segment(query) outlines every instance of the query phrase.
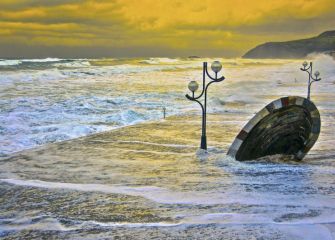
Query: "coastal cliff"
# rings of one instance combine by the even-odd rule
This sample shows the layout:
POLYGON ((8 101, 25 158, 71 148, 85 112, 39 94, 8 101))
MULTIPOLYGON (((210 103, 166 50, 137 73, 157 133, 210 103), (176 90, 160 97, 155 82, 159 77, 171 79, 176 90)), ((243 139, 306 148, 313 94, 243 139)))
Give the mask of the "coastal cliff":
POLYGON ((315 37, 307 39, 296 40, 284 42, 270 42, 262 44, 248 51, 242 58, 301 58, 306 56, 311 53, 324 53, 329 54, 334 56, 335 48, 335 31, 327 31, 315 37))

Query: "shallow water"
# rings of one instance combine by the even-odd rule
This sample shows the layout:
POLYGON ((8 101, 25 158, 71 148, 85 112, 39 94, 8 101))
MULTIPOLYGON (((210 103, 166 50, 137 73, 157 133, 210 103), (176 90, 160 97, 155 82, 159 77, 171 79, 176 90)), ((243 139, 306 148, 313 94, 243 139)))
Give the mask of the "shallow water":
POLYGON ((189 80, 201 80, 201 61, 210 59, 139 59, 71 60, 53 59, 41 60, 0 61, 1 126, 0 149, 2 156, 0 163, 0 236, 7 239, 26 238, 82 238, 86 239, 115 237, 143 239, 154 238, 221 239, 333 239, 335 235, 335 141, 334 136, 335 98, 335 62, 327 56, 317 56, 314 60, 316 67, 321 73, 322 81, 313 85, 312 99, 320 110, 322 121, 322 128, 318 142, 301 163, 282 161, 279 156, 272 156, 261 161, 238 162, 226 156, 226 151, 239 130, 258 110, 271 101, 286 95, 306 96, 306 76, 299 71, 301 60, 260 60, 222 59, 226 80, 210 88, 208 127, 209 155, 196 155, 200 131, 200 116, 198 106, 185 100, 186 87, 189 80), (167 107, 168 119, 162 120, 162 106, 167 107))

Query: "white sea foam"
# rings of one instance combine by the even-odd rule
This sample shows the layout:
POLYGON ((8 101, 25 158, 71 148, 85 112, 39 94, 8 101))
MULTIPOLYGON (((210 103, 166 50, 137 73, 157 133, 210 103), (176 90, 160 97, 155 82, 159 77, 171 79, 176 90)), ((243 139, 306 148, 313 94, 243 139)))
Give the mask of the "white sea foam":
POLYGON ((10 60, 0 59, 0 66, 13 66, 21 64, 23 62, 20 60, 10 60))
MULTIPOLYGON (((0 77, 0 83, 4 82, 8 84, 9 85, 13 85, 18 84, 17 89, 11 89, 14 90, 20 90, 19 88, 22 83, 27 82, 41 81, 41 84, 48 81, 53 80, 60 80, 68 77, 56 68, 52 68, 50 69, 42 70, 38 71, 32 70, 25 70, 14 72, 6 72, 1 74, 0 77)), ((0 94, 3 93, 4 89, 0 89, 0 94)), ((31 89, 27 89, 27 91, 29 90, 31 89)))
MULTIPOLYGON (((25 111, 10 113, 4 118, 0 120, 2 126, 1 130, 0 142, 3 143, 1 151, 5 154, 52 142, 57 142, 87 135, 113 129, 122 126, 127 126, 148 120, 162 117, 155 110, 145 115, 130 109, 124 111, 121 109, 114 109, 109 110, 111 104, 102 99, 97 99, 96 105, 87 103, 83 105, 80 100, 78 103, 71 101, 49 107, 48 102, 36 101, 34 107, 29 106, 24 107, 25 111), (54 115, 54 113, 66 111, 64 115, 54 115), (93 123, 102 122, 103 124, 97 125, 93 123), (16 144, 11 144, 14 139, 16 144), (31 123, 35 123, 34 126, 30 126, 31 123), (41 122, 42 118, 45 123, 41 122)), ((18 101, 27 103, 30 103, 24 99, 18 101)), ((83 103, 87 100, 83 98, 83 103)), ((121 108, 123 103, 119 103, 121 108)))
MULTIPOLYGON (((187 81, 201 76, 202 61, 212 61, 212 59, 179 59, 159 58, 143 59, 153 61, 152 64, 142 64, 135 61, 130 61, 116 65, 91 66, 88 59, 69 59, 47 58, 45 59, 0 60, 3 65, 14 64, 38 64, 37 68, 18 69, 14 71, 2 71, 0 75, 0 105, 1 109, 0 114, 0 155, 7 154, 50 142, 59 141, 82 136, 119 127, 162 118, 162 105, 169 105, 168 114, 186 114, 194 109, 199 112, 198 106, 190 101, 185 101, 184 94, 180 89, 187 91, 187 81), (48 137, 45 133, 49 126, 55 127, 59 130, 50 132, 48 137), (161 90, 151 89, 152 84, 161 90), (168 73, 159 73, 166 70, 173 71, 168 73), (171 76, 161 81, 162 76, 171 76), (185 79, 184 85, 181 80, 185 79)), ((236 116, 244 115, 249 118, 271 100, 287 95, 306 95, 306 77, 299 69, 301 61, 276 60, 220 59, 230 64, 224 66, 223 74, 227 77, 223 83, 210 88, 210 97, 208 101, 208 112, 223 114, 227 112, 236 116)), ((315 59, 315 69, 320 68, 322 81, 313 85, 312 96, 321 93, 325 96, 331 96, 335 80, 334 75, 335 63, 331 58, 322 55, 315 59)), ((335 103, 326 99, 316 103, 321 110, 335 110, 335 103)), ((330 128, 332 121, 325 122, 330 128)), ((241 122, 235 122, 242 125, 245 119, 241 122)), ((330 146, 330 142, 322 142, 330 146)))
POLYGON ((149 59, 141 60, 140 63, 155 64, 172 64, 179 63, 180 61, 179 59, 165 58, 151 58, 149 59))
MULTIPOLYGON (((120 227, 125 228, 171 228, 170 232, 179 227, 189 227, 193 225, 198 226, 202 224, 209 225, 205 222, 196 220, 195 221, 161 222, 149 222, 145 223, 131 222, 102 222, 90 220, 86 221, 79 221, 73 222, 71 226, 66 226, 57 219, 51 217, 39 216, 37 217, 9 219, 4 219, 4 221, 13 223, 11 224, 4 224, 0 229, 0 233, 6 231, 38 230, 39 231, 59 231, 66 232, 70 231, 96 229, 97 227, 110 228, 116 228, 120 227)), ((280 235, 289 238, 309 240, 321 239, 324 240, 333 240, 331 229, 325 224, 317 224, 313 225, 309 224, 298 224, 283 223, 279 224, 268 222, 264 222, 258 223, 257 218, 259 216, 254 215, 256 221, 251 221, 250 225, 257 232, 261 227, 261 236, 271 239, 273 235, 262 227, 267 227, 267 229, 276 229, 277 234, 280 233, 280 235)), ((227 228, 231 227, 235 229, 241 229, 241 233, 244 232, 244 228, 249 225, 243 222, 238 223, 222 222, 216 223, 219 227, 222 226, 227 228)), ((253 239, 253 233, 247 233, 247 236, 239 235, 239 238, 244 239, 253 239)), ((221 216, 226 214, 217 214, 221 216)))
MULTIPOLYGON (((5 95, 10 94, 17 97, 0 99, 1 112, 0 125, 0 155, 7 154, 47 143, 61 141, 113 129, 118 127, 136 124, 144 121, 162 119, 162 101, 166 100, 170 102, 169 115, 179 113, 182 105, 174 106, 174 94, 147 93, 139 95, 137 93, 121 95, 111 87, 107 89, 99 89, 103 96, 92 96, 86 89, 86 85, 93 86, 110 81, 118 83, 120 75, 115 79, 107 80, 101 71, 98 76, 89 74, 82 70, 61 70, 55 68, 37 71, 29 70, 9 72, 0 76, 1 87, 0 94, 5 95), (70 91, 76 86, 75 91, 70 91), (83 81, 84 77, 88 80, 83 81)), ((86 70, 95 74, 102 69, 92 70, 86 70)))
POLYGON ((22 59, 22 62, 40 63, 51 62, 56 62, 64 60, 65 59, 55 58, 43 58, 41 59, 22 59))
MULTIPOLYGON (((157 232, 163 230, 164 234, 166 227, 173 235, 173 232, 181 228, 195 226, 198 228, 194 231, 206 231, 206 227, 202 229, 200 228, 199 224, 178 222, 179 223, 161 222, 136 223, 130 222, 110 222, 88 221, 78 221, 70 226, 64 226, 59 220, 49 217, 36 222, 36 218, 26 219, 27 222, 23 224, 6 224, 0 227, 0 235, 1 232, 29 230, 38 231, 60 231, 65 233, 71 231, 79 230, 83 231, 93 229, 96 231, 98 227, 115 229, 120 227, 129 229, 140 228, 155 228, 157 232)), ((239 239, 256 239, 256 236, 261 236, 262 238, 271 239, 273 238, 273 229, 276 233, 276 236, 280 236, 281 238, 286 237, 286 239, 292 239, 313 240, 317 239, 328 240, 333 240, 333 232, 330 227, 333 225, 319 224, 315 225, 305 224, 296 225, 288 224, 274 224, 270 223, 258 224, 249 224, 251 225, 241 224, 221 223, 216 225, 220 228, 225 227, 226 237, 231 238, 229 237, 236 238, 236 233, 227 232, 228 229, 240 230, 239 239), (245 228, 250 227, 254 230, 251 232, 246 232, 245 228)), ((215 236, 216 230, 211 229, 211 235, 215 236)), ((175 236, 180 236, 177 231, 175 236)), ((150 236, 155 236, 151 232, 150 236)))
POLYGON ((76 61, 71 61, 59 63, 54 63, 53 66, 60 68, 80 68, 92 66, 91 65, 89 61, 85 61, 75 60, 76 61))
MULTIPOLYGON (((331 239, 331 234, 325 225, 334 225, 334 214, 335 198, 331 191, 333 168, 332 164, 334 145, 333 138, 335 105, 332 100, 334 96, 334 61, 328 57, 318 56, 314 61, 315 70, 320 70, 322 81, 313 85, 312 98, 320 109, 322 117, 322 133, 307 161, 299 164, 274 163, 270 161, 242 163, 229 158, 214 148, 206 162, 199 161, 194 174, 180 174, 180 185, 139 186, 137 180, 132 187, 132 178, 126 178, 130 185, 109 185, 100 180, 98 185, 92 178, 83 178, 88 183, 67 183, 57 179, 48 181, 19 179, 30 176, 28 172, 10 171, 17 168, 16 163, 21 164, 21 160, 4 162, 1 182, 24 187, 50 189, 55 195, 75 191, 95 193, 118 194, 139 197, 151 207, 167 203, 172 222, 121 222, 75 221, 63 225, 60 220, 47 216, 36 219, 23 216, 12 219, 0 219, 0 231, 41 230, 63 231, 101 227, 172 227, 208 224, 238 228, 247 225, 252 229, 259 228, 270 240, 273 235, 267 235, 267 229, 274 229, 299 239, 331 239)), ((187 82, 194 79, 201 80, 201 68, 203 59, 189 61, 180 59, 151 59, 146 63, 131 63, 108 66, 95 66, 85 65, 86 60, 48 59, 51 61, 13 62, 13 67, 20 66, 14 71, 2 68, 0 76, 0 153, 7 154, 51 142, 61 141, 146 121, 162 119, 162 106, 166 106, 169 114, 177 114, 200 113, 198 105, 185 100, 184 94, 187 90, 187 82), (29 65, 27 69, 18 69, 24 65, 29 65), (74 65, 83 61, 84 65, 74 65), (172 72, 159 73, 167 70, 172 72), (34 70, 33 65, 39 66, 34 70)), ((302 61, 274 60, 255 60, 237 59, 228 61, 224 68, 225 82, 210 86, 208 112, 226 114, 227 118, 222 121, 212 121, 209 117, 208 124, 243 125, 256 112, 272 100, 285 95, 306 95, 306 75, 298 70, 302 61)), ((152 143, 148 141, 120 141, 119 142, 182 148, 197 148, 198 146, 179 144, 152 143)), ((173 120, 177 127, 200 122, 193 120, 180 122, 173 120)), ((75 170, 84 176, 87 169, 76 166, 75 170)), ((142 153, 163 153, 139 148, 142 153)), ((35 169, 34 160, 28 163, 27 169, 35 169)), ((50 170, 51 177, 58 174, 56 170, 50 170)), ((184 158, 189 161, 189 156, 185 154, 184 158)), ((155 182, 145 183, 141 183, 155 185, 155 182)))
POLYGON ((0 233, 6 231, 12 231, 33 230, 37 230, 44 231, 42 230, 55 231, 70 231, 80 229, 80 227, 76 226, 67 227, 60 223, 57 219, 50 217, 42 217, 42 219, 36 222, 36 218, 26 217, 22 217, 24 218, 8 219, 0 219, 7 222, 11 222, 11 224, 2 224, 0 220, 0 233))
POLYGON ((322 196, 314 197, 310 195, 305 199, 303 201, 300 195, 296 199, 294 195, 284 196, 275 195, 271 196, 267 193, 261 194, 251 193, 253 194, 243 193, 236 194, 230 192, 225 193, 211 192, 176 192, 164 188, 153 186, 133 187, 116 185, 94 184, 79 184, 73 183, 51 182, 36 180, 8 179, 0 179, 0 181, 15 185, 51 189, 58 189, 89 192, 98 192, 120 194, 142 197, 155 202, 166 204, 192 204, 196 205, 235 204, 246 204, 248 205, 257 204, 285 206, 288 205, 294 206, 298 204, 302 205, 318 207, 327 207, 325 206, 333 207, 335 203, 335 199, 326 198, 322 196))

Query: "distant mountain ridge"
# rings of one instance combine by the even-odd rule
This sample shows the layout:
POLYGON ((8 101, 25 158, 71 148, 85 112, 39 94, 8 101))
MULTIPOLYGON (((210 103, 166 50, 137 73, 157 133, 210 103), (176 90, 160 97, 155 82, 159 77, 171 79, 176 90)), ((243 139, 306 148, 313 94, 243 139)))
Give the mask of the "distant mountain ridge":
POLYGON ((315 37, 310 38, 306 39, 296 40, 284 42, 268 42, 257 46, 246 53, 242 58, 301 58, 306 56, 311 53, 326 53, 335 56, 335 30, 331 31, 326 31, 315 37))

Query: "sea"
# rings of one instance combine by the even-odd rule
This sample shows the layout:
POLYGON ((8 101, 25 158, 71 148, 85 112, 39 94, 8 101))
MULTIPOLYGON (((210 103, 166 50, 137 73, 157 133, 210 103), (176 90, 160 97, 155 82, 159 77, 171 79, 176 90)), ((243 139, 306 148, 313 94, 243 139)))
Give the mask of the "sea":
MULTIPOLYGON (((119 239, 335 239, 335 60, 328 55, 311 55, 304 59, 269 59, 185 58, 127 58, 71 59, 50 58, 42 59, 0 59, 0 196, 0 238, 11 239, 49 238, 98 239, 112 238, 119 239), (114 131, 123 131, 141 124, 169 121, 169 117, 182 118, 201 115, 199 106, 184 97, 189 91, 186 85, 195 79, 201 86, 203 62, 208 62, 209 67, 214 60, 220 61, 223 67, 219 75, 225 77, 224 81, 210 86, 208 94, 208 115, 229 116, 228 120, 220 120, 232 135, 237 135, 239 129, 258 111, 270 102, 284 96, 306 96, 308 75, 300 70, 303 61, 313 61, 313 69, 319 71, 322 80, 312 84, 311 99, 320 111, 322 126, 319 139, 304 161, 299 163, 277 160, 275 156, 263 161, 239 162, 226 156, 228 145, 217 143, 215 149, 209 147, 210 158, 205 164, 192 159, 191 165, 203 164, 201 179, 194 172, 194 182, 188 181, 181 187, 171 182, 164 185, 159 184, 163 180, 135 183, 129 175, 126 184, 114 183, 110 180, 96 180, 93 176, 100 175, 100 168, 86 169, 82 174, 90 173, 87 178, 66 179, 58 175, 60 168, 48 169, 53 178, 43 177, 24 170, 21 161, 11 157, 43 147, 114 131), (84 219, 66 211, 61 217, 53 212, 63 204, 80 205, 81 194, 92 193, 84 208, 89 208, 110 201, 119 212, 118 217, 103 220, 83 211, 84 219), (44 197, 54 193, 57 198, 65 193, 72 195, 60 205, 39 211, 36 206, 43 205, 44 197), (137 204, 156 210, 158 217, 127 217, 127 206, 132 212, 137 204), (34 198, 27 193, 39 197, 23 207, 22 199, 34 198), (109 199, 111 194, 117 194, 117 200, 109 199), (20 175, 15 172, 20 167, 20 175), (164 108, 167 117, 164 121, 164 108)), ((132 157, 132 163, 146 158, 153 159, 154 149, 150 149, 139 158, 132 157)), ((35 159, 26 159, 25 163, 32 167, 43 163, 35 159)), ((187 170, 183 169, 179 174, 171 173, 181 183, 187 170)), ((196 152, 197 146, 193 148, 191 156, 186 154, 183 158, 197 158, 196 152)), ((83 170, 80 159, 72 165, 83 170)), ((191 122, 200 126, 200 122, 185 121, 183 127, 191 122)), ((145 144, 150 145, 151 139, 145 137, 145 144)), ((130 164, 127 171, 133 171, 130 164)), ((172 149, 171 154, 179 153, 172 149)), ((177 145, 182 148, 189 145, 177 145)))

